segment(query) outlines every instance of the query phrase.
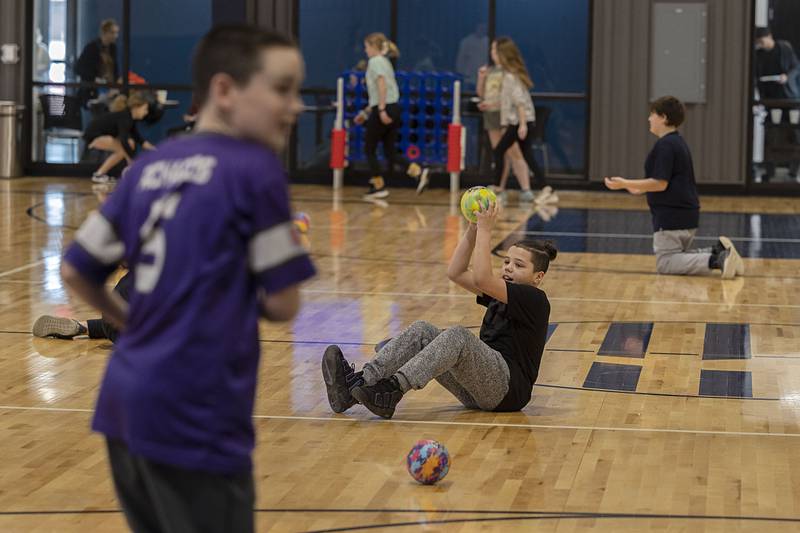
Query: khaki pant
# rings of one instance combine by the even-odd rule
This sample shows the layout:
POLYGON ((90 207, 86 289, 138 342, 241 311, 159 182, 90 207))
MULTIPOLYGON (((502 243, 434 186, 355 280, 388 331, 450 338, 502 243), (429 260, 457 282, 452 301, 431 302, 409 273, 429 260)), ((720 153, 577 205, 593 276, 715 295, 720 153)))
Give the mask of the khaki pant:
POLYGON ((661 230, 654 233, 653 242, 653 247, 656 258, 657 273, 661 274, 684 275, 709 275, 713 270, 708 266, 711 255, 711 248, 695 249, 690 248, 696 233, 696 229, 688 229, 686 230, 661 230))

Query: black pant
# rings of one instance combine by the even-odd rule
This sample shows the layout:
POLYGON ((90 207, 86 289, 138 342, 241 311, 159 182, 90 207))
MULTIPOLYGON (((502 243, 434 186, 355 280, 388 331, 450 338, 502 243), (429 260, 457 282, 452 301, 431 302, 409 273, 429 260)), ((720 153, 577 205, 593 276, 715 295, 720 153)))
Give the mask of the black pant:
POLYGON ((239 532, 250 533, 254 531, 254 508, 255 494, 252 474, 222 475, 187 470, 155 463, 131 454, 124 443, 109 439, 107 443, 109 457, 115 488, 130 528, 136 533, 196 533, 239 532))
POLYGON ((400 106, 395 103, 386 105, 386 111, 392 121, 389 125, 383 124, 380 119, 380 113, 376 105, 372 108, 365 126, 365 149, 371 174, 373 177, 382 175, 380 166, 377 156, 377 144, 382 141, 386 161, 387 171, 386 175, 387 181, 393 176, 395 162, 405 162, 405 158, 396 154, 396 143, 401 123, 401 113, 400 106))
MULTIPOLYGON (((87 320, 87 325, 89 337, 95 339, 108 339, 115 343, 118 337, 119 332, 114 326, 103 318, 87 320)), ((129 294, 133 279, 129 270, 118 282, 114 289, 126 302, 129 301, 129 294)))
POLYGON ((495 169, 495 183, 499 185, 502 174, 504 163, 504 157, 507 150, 516 142, 520 147, 523 156, 527 164, 534 174, 534 183, 540 186, 545 186, 545 178, 534 156, 532 145, 534 140, 532 136, 535 122, 527 122, 527 127, 528 131, 525 139, 520 139, 518 135, 518 125, 508 125, 503 136, 493 150, 493 154, 495 169))

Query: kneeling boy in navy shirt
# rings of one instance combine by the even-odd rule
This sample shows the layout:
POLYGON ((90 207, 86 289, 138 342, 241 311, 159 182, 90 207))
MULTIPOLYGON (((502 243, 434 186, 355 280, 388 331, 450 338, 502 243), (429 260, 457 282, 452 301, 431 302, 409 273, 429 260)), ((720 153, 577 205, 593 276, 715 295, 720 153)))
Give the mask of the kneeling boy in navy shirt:
POLYGON ((687 144, 676 129, 684 122, 685 112, 683 104, 676 98, 665 95, 651 104, 649 118, 650 132, 659 137, 645 161, 645 179, 627 179, 620 177, 606 177, 605 184, 611 190, 625 189, 634 194, 646 194, 652 217, 654 235, 653 246, 656 257, 657 273, 662 274, 689 275, 705 275, 719 269, 724 280, 744 273, 744 263, 729 237, 721 236, 710 249, 691 249, 699 223, 700 205, 697 192, 691 155, 687 144))

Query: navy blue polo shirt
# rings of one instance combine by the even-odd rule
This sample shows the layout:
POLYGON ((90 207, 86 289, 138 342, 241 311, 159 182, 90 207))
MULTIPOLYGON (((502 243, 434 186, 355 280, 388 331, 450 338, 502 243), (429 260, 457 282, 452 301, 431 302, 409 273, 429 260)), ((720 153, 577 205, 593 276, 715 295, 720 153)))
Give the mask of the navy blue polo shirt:
POLYGON ((696 185, 692 160, 688 145, 678 132, 672 132, 660 138, 655 144, 648 155, 645 164, 645 177, 668 181, 667 189, 661 192, 647 192, 647 199, 651 212, 654 233, 661 230, 672 230, 695 229, 699 226, 700 205, 696 185))

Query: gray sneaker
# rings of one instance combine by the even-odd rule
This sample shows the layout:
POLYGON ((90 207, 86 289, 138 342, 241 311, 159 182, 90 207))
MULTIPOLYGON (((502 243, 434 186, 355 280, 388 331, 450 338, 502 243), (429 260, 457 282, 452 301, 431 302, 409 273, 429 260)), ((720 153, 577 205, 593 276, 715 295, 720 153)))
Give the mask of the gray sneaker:
POLYGON ((519 199, 520 203, 532 203, 534 200, 534 195, 533 191, 529 189, 530 190, 525 190, 520 193, 519 199))
POLYGON ((87 328, 82 325, 77 321, 69 318, 45 315, 38 318, 34 324, 32 330, 33 335, 39 337, 53 337, 61 339, 71 339, 77 335, 87 335, 87 328))

